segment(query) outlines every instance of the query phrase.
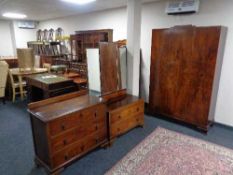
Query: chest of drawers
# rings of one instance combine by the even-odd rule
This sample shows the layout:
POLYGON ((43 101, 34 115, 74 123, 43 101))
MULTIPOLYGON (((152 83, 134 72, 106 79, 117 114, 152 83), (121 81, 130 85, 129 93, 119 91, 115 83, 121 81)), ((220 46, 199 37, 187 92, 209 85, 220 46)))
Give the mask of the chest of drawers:
POLYGON ((122 98, 122 99, 107 105, 108 114, 109 132, 109 137, 111 143, 117 136, 121 135, 138 126, 143 126, 144 124, 144 102, 143 100, 131 95, 126 95, 126 97, 122 98))
POLYGON ((50 174, 55 174, 61 170, 70 163, 90 151, 107 142, 108 141, 107 130, 106 105, 98 98, 83 94, 75 93, 75 95, 69 95, 53 98, 50 104, 50 99, 29 105, 29 110, 31 121, 33 136, 36 158, 36 162, 45 167, 50 174))

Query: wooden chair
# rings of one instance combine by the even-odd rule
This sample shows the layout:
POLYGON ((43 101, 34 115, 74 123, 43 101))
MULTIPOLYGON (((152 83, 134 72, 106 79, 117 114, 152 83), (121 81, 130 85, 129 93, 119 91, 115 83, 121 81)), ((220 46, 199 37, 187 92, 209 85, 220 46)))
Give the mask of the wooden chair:
POLYGON ((22 49, 17 49, 18 64, 20 71, 32 70, 34 68, 35 62, 35 57, 33 51, 33 49, 31 48, 24 48, 22 49))
POLYGON ((46 68, 50 74, 51 71, 51 64, 49 63, 43 63, 43 68, 46 68))
MULTIPOLYGON (((25 97, 27 92, 26 90, 20 91, 20 85, 18 81, 19 80, 16 80, 14 76, 12 74, 10 68, 9 70, 9 74, 10 82, 12 89, 12 102, 15 102, 15 99, 16 95, 21 94, 19 95, 23 94, 25 97)), ((25 90, 26 87, 26 81, 22 81, 22 84, 25 90)))
POLYGON ((7 79, 8 71, 9 67, 6 61, 0 61, 0 98, 3 99, 3 103, 5 104, 5 91, 7 79))

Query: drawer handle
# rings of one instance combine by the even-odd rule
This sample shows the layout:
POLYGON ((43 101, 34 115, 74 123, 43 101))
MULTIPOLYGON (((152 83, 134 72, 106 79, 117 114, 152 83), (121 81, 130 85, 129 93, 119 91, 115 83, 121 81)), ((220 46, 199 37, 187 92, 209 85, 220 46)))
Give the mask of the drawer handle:
POLYGON ((67 145, 67 141, 65 139, 63 142, 64 146, 67 145))
POLYGON ((121 115, 119 115, 118 118, 121 119, 121 115))
POLYGON ((96 130, 98 130, 98 126, 96 126, 96 130))
POLYGON ((66 154, 64 157, 65 161, 69 160, 68 159, 68 156, 66 154))
POLYGON ((139 108, 137 108, 137 112, 139 112, 139 108))
POLYGON ((97 116, 97 110, 94 115, 95 115, 96 118, 97 116))
POLYGON ((65 130, 65 125, 63 123, 61 126, 62 131, 63 130, 65 130))

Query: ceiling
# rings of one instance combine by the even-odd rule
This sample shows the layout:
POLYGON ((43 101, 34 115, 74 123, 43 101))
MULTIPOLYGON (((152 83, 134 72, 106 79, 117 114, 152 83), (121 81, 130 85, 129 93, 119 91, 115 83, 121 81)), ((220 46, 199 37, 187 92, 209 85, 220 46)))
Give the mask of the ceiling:
MULTIPOLYGON (((6 12, 23 13, 27 15, 27 19, 30 20, 44 20, 62 17, 78 14, 104 10, 109 9, 122 7, 126 6, 127 2, 127 0, 97 0, 96 2, 84 5, 83 6, 71 4, 69 3, 63 2, 59 0, 0 0, 0 14, 2 14, 6 12)), ((148 2, 155 1, 157 0, 141 0, 144 2, 148 2)), ((6 19, 1 15, 0 15, 0 19, 6 19)))

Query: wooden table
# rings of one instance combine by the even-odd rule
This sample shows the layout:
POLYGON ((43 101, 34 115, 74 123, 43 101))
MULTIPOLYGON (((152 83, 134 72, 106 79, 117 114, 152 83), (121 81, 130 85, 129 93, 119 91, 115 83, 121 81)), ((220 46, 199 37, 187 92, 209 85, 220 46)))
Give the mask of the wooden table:
POLYGON ((29 96, 29 100, 32 102, 40 100, 45 99, 52 97, 61 95, 67 93, 73 92, 78 90, 78 86, 74 83, 72 79, 67 78, 61 75, 57 75, 49 73, 45 73, 47 74, 42 74, 27 76, 27 81, 28 87, 29 93, 28 91, 29 96))
POLYGON ((22 71, 18 68, 12 68, 14 69, 10 69, 13 76, 17 76, 18 78, 21 97, 22 101, 23 99, 23 89, 22 78, 30 75, 36 74, 40 74, 48 72, 49 71, 45 68, 35 68, 31 70, 28 70, 22 71))

